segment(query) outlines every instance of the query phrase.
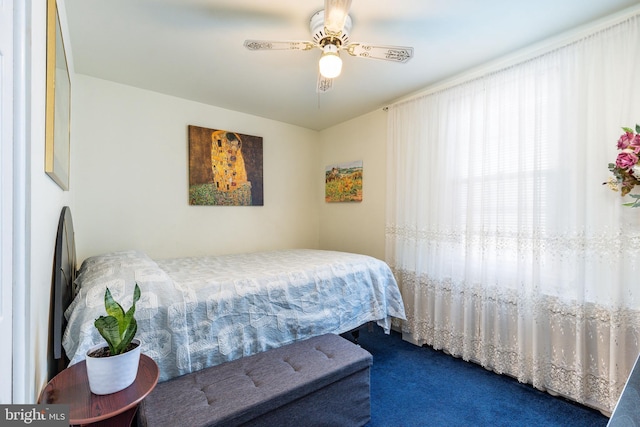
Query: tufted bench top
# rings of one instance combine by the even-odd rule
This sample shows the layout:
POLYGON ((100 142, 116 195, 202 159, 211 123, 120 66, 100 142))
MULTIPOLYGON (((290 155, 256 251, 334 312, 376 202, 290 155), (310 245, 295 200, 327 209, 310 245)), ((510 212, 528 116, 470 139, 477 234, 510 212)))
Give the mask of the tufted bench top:
POLYGON ((212 367, 158 384, 154 390, 141 404, 139 410, 140 425, 163 426, 189 425, 193 426, 240 425, 332 384, 359 371, 367 370, 367 383, 369 367, 372 363, 372 356, 365 350, 337 335, 327 334, 294 343, 212 367))

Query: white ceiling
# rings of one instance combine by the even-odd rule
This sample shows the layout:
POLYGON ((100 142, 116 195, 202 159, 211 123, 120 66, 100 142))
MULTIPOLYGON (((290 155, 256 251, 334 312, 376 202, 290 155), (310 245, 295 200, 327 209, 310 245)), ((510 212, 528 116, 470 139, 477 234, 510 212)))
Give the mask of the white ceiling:
POLYGON ((414 46, 414 57, 406 64, 352 57, 343 54, 343 73, 335 80, 332 91, 320 95, 316 94, 317 65, 321 51, 248 51, 243 46, 244 39, 293 40, 310 40, 309 18, 324 6, 324 0, 64 0, 71 50, 75 72, 317 130, 323 129, 366 113, 442 80, 568 30, 639 3, 633 0, 353 0, 350 14, 353 21, 350 41, 384 45, 414 46))

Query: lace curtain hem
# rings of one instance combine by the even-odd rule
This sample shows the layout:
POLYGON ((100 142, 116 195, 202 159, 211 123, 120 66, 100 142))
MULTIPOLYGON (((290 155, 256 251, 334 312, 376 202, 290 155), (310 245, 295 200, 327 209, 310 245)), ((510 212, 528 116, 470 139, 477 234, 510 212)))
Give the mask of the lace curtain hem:
POLYGON ((419 345, 425 344, 475 363, 501 374, 506 374, 542 390, 547 390, 607 412, 613 410, 633 365, 609 361, 635 360, 635 357, 620 357, 621 353, 636 354, 640 351, 637 338, 640 312, 627 309, 612 310, 595 303, 578 304, 562 301, 558 297, 544 295, 530 299, 499 289, 466 289, 449 281, 441 281, 409 271, 394 269, 404 299, 407 318, 400 326, 405 339, 419 345), (589 355, 585 361, 583 354, 589 355))

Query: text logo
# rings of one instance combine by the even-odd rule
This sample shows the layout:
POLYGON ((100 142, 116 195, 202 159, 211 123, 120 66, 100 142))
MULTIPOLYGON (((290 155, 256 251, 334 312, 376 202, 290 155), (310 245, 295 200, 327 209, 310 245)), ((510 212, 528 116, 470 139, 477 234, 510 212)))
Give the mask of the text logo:
POLYGON ((69 405, 52 404, 50 405, 0 405, 0 426, 4 427, 21 426, 56 427, 67 427, 69 424, 69 405))

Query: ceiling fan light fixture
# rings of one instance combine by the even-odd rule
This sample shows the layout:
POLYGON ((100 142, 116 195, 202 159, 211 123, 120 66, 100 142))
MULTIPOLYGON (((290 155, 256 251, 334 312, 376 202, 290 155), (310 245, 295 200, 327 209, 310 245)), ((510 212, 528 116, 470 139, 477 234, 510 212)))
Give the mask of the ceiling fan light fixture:
POLYGON ((413 57, 413 48, 405 46, 377 45, 350 42, 350 33, 352 26, 352 20, 349 13, 352 0, 325 0, 325 9, 315 12, 308 21, 313 41, 297 41, 245 40, 244 46, 250 50, 309 50, 317 48, 322 50, 318 65, 318 82, 316 89, 318 93, 327 92, 332 86, 332 80, 340 75, 342 67, 342 61, 340 57, 340 50, 344 51, 350 56, 404 63, 413 57))
POLYGON ((328 44, 324 46, 322 55, 319 61, 319 70, 321 75, 326 78, 331 79, 336 77, 340 75, 342 66, 342 61, 339 55, 337 46, 332 44, 328 44))
POLYGON ((325 6, 324 25, 325 29, 329 35, 337 35, 341 33, 344 27, 351 5, 351 0, 325 0, 325 6))

